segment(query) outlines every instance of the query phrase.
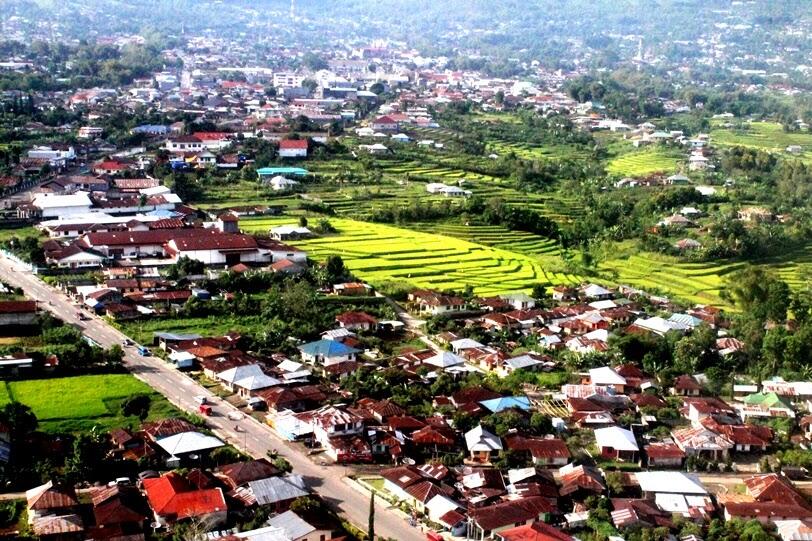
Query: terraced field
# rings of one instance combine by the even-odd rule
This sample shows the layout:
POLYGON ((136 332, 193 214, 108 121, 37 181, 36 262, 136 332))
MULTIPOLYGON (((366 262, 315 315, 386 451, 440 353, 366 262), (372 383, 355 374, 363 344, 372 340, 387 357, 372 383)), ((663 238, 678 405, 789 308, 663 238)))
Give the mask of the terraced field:
MULTIPOLYGON (((677 299, 692 302, 722 306, 727 306, 726 302, 720 298, 720 293, 730 274, 745 267, 749 263, 728 261, 695 263, 679 261, 675 258, 646 253, 638 253, 627 258, 604 261, 599 268, 611 281, 630 285, 653 292, 658 291, 677 299)), ((805 248, 788 253, 781 257, 768 259, 752 263, 775 273, 795 289, 808 286, 812 277, 812 244, 805 248)))
POLYGON ((640 177, 655 173, 674 173, 683 157, 679 152, 657 146, 622 154, 609 161, 606 167, 608 173, 621 176, 640 177))
POLYGON ((711 143, 720 146, 741 146, 761 149, 769 151, 785 153, 788 146, 797 145, 802 147, 803 151, 800 155, 801 159, 812 160, 812 134, 803 132, 785 132, 780 124, 772 122, 753 122, 746 124, 747 130, 739 130, 732 128, 723 128, 718 122, 711 132, 711 143))
MULTIPOLYGON (((351 270, 361 278, 373 284, 394 281, 408 282, 418 287, 461 290, 467 285, 472 285, 477 295, 491 295, 513 291, 528 291, 536 284, 578 283, 575 277, 546 271, 539 258, 453 237, 346 219, 332 219, 331 223, 338 229, 339 234, 293 243, 309 252, 310 256, 318 260, 334 254, 340 255, 351 270)), ((244 219, 241 224, 244 230, 265 232, 274 225, 293 222, 288 218, 244 219)))

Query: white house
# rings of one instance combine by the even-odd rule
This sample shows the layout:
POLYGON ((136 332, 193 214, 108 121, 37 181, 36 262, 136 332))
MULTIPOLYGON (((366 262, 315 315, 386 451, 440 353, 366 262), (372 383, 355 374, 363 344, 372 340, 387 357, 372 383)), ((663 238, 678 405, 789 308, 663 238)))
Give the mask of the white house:
POLYGON ((32 202, 33 206, 39 209, 43 218, 53 218, 70 216, 89 213, 92 206, 92 203, 87 192, 80 191, 73 194, 63 195, 44 193, 37 194, 32 202))
POLYGON ((303 158, 307 157, 308 151, 308 142, 306 139, 296 140, 289 139, 287 140, 283 140, 279 142, 279 156, 283 158, 303 158))
POLYGON ((300 184, 298 181, 292 180, 280 175, 271 178, 268 183, 274 191, 278 191, 289 190, 294 188, 300 184))

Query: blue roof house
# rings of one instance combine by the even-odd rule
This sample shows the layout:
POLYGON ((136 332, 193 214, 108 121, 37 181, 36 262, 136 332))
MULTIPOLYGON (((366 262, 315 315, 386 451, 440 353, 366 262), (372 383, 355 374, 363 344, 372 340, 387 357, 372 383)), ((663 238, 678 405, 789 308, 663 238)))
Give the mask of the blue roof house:
POLYGON ((493 413, 498 413, 508 409, 519 409, 525 411, 529 411, 531 408, 530 400, 525 396, 508 396, 482 401, 479 403, 486 409, 493 413))
POLYGON ((338 341, 323 339, 317 341, 308 343, 298 347, 301 353, 302 359, 306 362, 313 364, 321 364, 325 366, 329 366, 345 362, 356 361, 356 354, 361 352, 338 341))

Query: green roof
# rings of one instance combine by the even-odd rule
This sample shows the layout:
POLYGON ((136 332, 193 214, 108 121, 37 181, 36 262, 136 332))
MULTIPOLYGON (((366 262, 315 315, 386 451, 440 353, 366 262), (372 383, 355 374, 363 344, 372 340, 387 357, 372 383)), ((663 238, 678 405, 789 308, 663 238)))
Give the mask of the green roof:
POLYGON ((743 399, 743 403, 750 405, 757 405, 767 407, 782 407, 789 408, 789 405, 784 402, 775 392, 763 393, 760 392, 749 395, 743 399))
POLYGON ((257 170, 258 175, 262 176, 291 174, 292 175, 306 175, 309 173, 307 169, 296 167, 265 167, 257 170))

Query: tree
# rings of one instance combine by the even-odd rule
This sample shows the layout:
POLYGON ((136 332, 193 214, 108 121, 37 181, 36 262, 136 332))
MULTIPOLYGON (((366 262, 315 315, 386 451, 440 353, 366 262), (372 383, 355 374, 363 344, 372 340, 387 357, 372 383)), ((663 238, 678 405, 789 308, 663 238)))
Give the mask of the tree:
POLYGON ((307 227, 308 225, 308 221, 306 217, 302 215, 301 217, 300 215, 298 222, 300 227, 307 227))
POLYGON ((332 255, 327 258, 325 265, 326 278, 331 285, 342 280, 346 274, 346 269, 342 258, 337 255, 332 255))
POLYGON ((123 415, 128 416, 136 416, 143 422, 148 416, 151 405, 151 399, 149 395, 141 393, 131 395, 121 402, 121 410, 123 415))
POLYGON ((0 421, 8 427, 9 431, 9 435, 13 449, 18 445, 24 442, 38 427, 38 420, 30 407, 16 402, 12 402, 4 406, 0 413, 0 421))
POLYGON ((374 541, 375 537, 374 525, 375 513, 375 509, 374 505, 375 499, 375 492, 373 491, 370 498, 369 512, 368 521, 368 538, 370 541, 374 541))

